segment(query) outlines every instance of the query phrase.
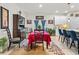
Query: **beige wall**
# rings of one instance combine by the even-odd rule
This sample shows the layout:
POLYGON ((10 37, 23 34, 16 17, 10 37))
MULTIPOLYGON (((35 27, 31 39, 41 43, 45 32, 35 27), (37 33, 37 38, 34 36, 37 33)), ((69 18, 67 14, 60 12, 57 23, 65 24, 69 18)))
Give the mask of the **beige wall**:
MULTIPOLYGON (((8 9, 9 11, 9 27, 12 35, 13 29, 13 14, 17 14, 20 9, 22 12, 22 16, 26 17, 25 18, 25 27, 33 28, 34 29, 35 28, 34 23, 33 19, 34 20, 35 20, 35 16, 40 16, 38 15, 29 15, 20 8, 16 6, 18 5, 14 4, 10 3, 11 4, 4 3, 6 4, 0 4, 2 6, 8 9), (30 20, 28 19, 32 20, 32 24, 27 24, 27 20, 30 20)), ((57 18, 55 20, 56 25, 57 23, 59 23, 57 24, 62 23, 64 22, 65 24, 66 20, 66 19, 60 17, 66 17, 61 15, 60 16, 52 15, 41 15, 45 17, 45 20, 47 20, 46 23, 46 27, 50 28, 54 28, 55 26, 52 24, 48 24, 48 20, 53 20, 53 17, 57 18), (58 18, 60 19, 57 19, 58 18), (64 20, 63 21, 63 19, 64 19, 64 20)))
MULTIPOLYGON (((9 10, 9 27, 12 35, 13 37, 13 14, 17 14, 19 10, 22 10, 16 6, 16 4, 8 3, 0 3, 0 7, 1 6, 9 10)), ((24 12, 22 11, 22 16, 26 17, 24 16, 26 16, 24 12)))
MULTIPOLYGON (((26 27, 33 28, 34 30, 35 26, 34 24, 35 16, 38 16, 36 15, 30 15, 26 17, 26 19, 25 23, 26 27), (27 20, 30 20, 28 19, 32 20, 32 24, 27 24, 27 20)), ((53 28, 54 28, 54 25, 52 24, 48 24, 48 20, 53 20, 53 17, 55 16, 51 15, 43 15, 45 20, 46 20, 46 25, 45 23, 46 26, 44 27, 53 28)), ((39 21, 39 24, 41 24, 41 21, 39 21)))
POLYGON ((79 14, 79 11, 75 11, 73 12, 69 12, 67 15, 68 18, 70 18, 70 24, 69 22, 70 28, 71 29, 79 29, 79 16, 77 17, 74 16, 77 14, 79 14), (73 15, 71 18, 70 14, 74 14, 73 15))

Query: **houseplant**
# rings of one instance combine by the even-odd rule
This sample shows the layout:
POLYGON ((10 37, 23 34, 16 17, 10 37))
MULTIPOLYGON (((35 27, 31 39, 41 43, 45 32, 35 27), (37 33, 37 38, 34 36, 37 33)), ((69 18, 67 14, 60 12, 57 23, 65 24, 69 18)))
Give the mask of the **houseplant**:
POLYGON ((1 39, 0 37, 0 52, 3 52, 5 45, 7 41, 7 38, 6 37, 2 37, 1 39))
POLYGON ((52 31, 52 35, 55 36, 55 32, 56 33, 54 28, 52 31))
POLYGON ((52 36, 55 36, 55 29, 47 28, 47 32, 52 36))
POLYGON ((38 28, 36 29, 41 30, 41 25, 38 25, 38 28))

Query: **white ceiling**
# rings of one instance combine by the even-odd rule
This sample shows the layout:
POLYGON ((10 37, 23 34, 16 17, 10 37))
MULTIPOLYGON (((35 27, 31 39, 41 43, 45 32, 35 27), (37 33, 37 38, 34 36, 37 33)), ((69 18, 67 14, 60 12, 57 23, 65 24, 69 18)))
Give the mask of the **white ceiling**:
POLYGON ((49 15, 55 14, 59 15, 66 14, 65 11, 70 11, 68 12, 74 11, 78 11, 79 9, 79 3, 73 3, 69 5, 74 5, 75 7, 71 9, 67 4, 67 3, 16 3, 16 5, 20 8, 22 8, 20 9, 24 11, 28 14, 35 15, 43 15, 43 14, 47 15, 51 14, 49 15), (42 4, 44 6, 41 8, 39 8, 39 5, 42 4), (60 11, 58 12, 60 13, 56 13, 56 10, 60 11))

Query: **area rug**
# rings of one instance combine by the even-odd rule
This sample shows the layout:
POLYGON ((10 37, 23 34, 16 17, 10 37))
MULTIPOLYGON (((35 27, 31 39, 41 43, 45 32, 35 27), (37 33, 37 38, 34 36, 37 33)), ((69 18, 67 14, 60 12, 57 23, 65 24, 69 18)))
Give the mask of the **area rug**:
POLYGON ((51 47, 48 49, 45 48, 43 52, 42 46, 37 46, 36 50, 35 48, 29 50, 25 48, 16 48, 9 54, 11 55, 65 55, 59 47, 53 43, 51 47), (50 53, 51 53, 52 54, 50 54, 50 53))
POLYGON ((49 49, 48 50, 49 54, 52 53, 50 54, 57 55, 65 55, 65 54, 58 46, 53 43, 49 49))

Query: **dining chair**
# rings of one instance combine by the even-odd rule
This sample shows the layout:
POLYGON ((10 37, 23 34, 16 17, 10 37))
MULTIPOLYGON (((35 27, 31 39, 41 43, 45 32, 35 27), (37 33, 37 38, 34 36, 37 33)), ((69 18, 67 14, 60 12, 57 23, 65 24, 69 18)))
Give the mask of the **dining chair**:
POLYGON ((63 34, 61 29, 58 29, 59 33, 59 41, 60 39, 62 43, 63 34))
POLYGON ((39 20, 34 20, 35 27, 37 30, 39 20))
POLYGON ((70 43, 70 31, 68 30, 66 30, 68 42, 67 40, 67 43, 71 44, 70 43))
POLYGON ((42 26, 43 28, 41 29, 45 29, 45 26, 46 20, 41 20, 42 26))
POLYGON ((70 31, 70 37, 72 40, 70 45, 70 49, 74 43, 75 46, 75 40, 78 44, 77 47, 78 45, 78 53, 79 55, 79 38, 77 36, 75 31, 70 31))
POLYGON ((24 33, 24 39, 27 39, 28 32, 26 30, 24 33))
POLYGON ((8 51, 10 48, 12 43, 13 44, 18 44, 19 46, 20 49, 20 44, 22 40, 21 39, 20 37, 19 41, 17 38, 16 40, 11 37, 11 34, 9 28, 7 27, 6 29, 9 40, 9 44, 8 51))
POLYGON ((35 37, 34 43, 35 42, 35 46, 36 46, 36 44, 38 44, 39 43, 40 44, 41 43, 44 51, 44 30, 43 29, 42 30, 38 30, 36 29, 34 30, 34 37, 35 37), (39 33, 37 31, 39 31, 39 33), (39 34, 40 33, 40 34, 39 34))
POLYGON ((63 39, 63 44, 66 40, 67 42, 67 47, 70 41, 70 36, 68 31, 67 30, 63 30, 63 34, 64 38, 63 39))

